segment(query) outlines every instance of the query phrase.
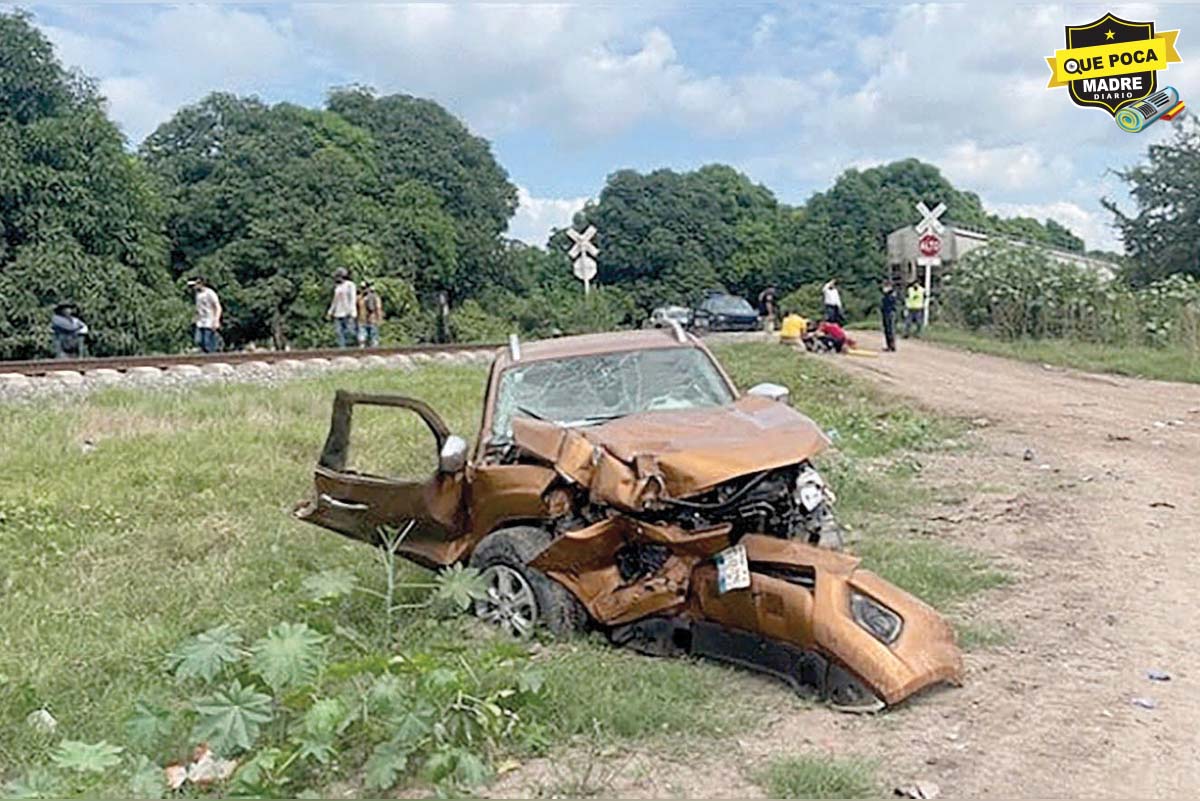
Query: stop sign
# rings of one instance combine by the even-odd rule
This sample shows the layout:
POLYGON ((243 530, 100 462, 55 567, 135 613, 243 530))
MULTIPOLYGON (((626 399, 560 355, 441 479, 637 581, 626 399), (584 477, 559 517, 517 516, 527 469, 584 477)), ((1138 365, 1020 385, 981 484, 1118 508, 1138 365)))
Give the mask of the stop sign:
POLYGON ((932 233, 927 233, 920 237, 918 245, 920 252, 923 256, 930 257, 937 256, 940 252, 942 245, 941 239, 936 235, 932 233))

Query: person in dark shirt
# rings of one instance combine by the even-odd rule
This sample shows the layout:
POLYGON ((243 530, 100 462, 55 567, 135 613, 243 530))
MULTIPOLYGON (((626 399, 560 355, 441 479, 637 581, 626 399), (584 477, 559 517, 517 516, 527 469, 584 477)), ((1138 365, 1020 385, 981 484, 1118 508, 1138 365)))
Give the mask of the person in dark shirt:
POLYGON ((759 312, 764 320, 764 327, 769 332, 774 330, 777 312, 777 289, 773 284, 762 291, 758 297, 759 312))
POLYGON ((889 280, 885 280, 882 286, 882 294, 880 304, 880 310, 885 341, 885 350, 889 352, 896 352, 895 331, 895 321, 897 309, 897 301, 893 283, 889 280))
POLYGON ((86 324, 76 316, 76 308, 74 304, 69 302, 63 302, 55 306, 51 319, 51 330, 55 353, 55 358, 83 357, 84 353, 84 338, 88 332, 86 324))

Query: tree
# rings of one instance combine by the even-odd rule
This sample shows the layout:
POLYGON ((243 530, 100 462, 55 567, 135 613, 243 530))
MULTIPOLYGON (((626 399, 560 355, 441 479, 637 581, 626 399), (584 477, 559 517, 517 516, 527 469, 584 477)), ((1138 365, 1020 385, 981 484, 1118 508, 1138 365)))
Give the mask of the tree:
POLYGON ((141 148, 144 159, 165 185, 168 196, 173 269, 177 276, 201 273, 219 290, 227 308, 225 338, 234 345, 268 337, 279 347, 287 343, 289 328, 317 333, 309 324, 314 304, 298 300, 331 287, 330 274, 339 265, 361 270, 378 263, 383 273, 402 271, 382 249, 392 210, 379 185, 379 172, 370 135, 335 114, 286 104, 267 106, 256 99, 215 93, 195 105, 183 109, 149 136, 141 148), (342 265, 336 259, 374 253, 368 260, 342 265))
MULTIPOLYGON (((378 97, 370 90, 359 86, 332 90, 326 108, 370 134, 385 191, 413 191, 412 187, 423 185, 435 200, 429 207, 446 216, 453 227, 455 260, 459 269, 446 289, 461 297, 470 296, 481 286, 489 264, 493 262, 500 249, 500 238, 517 207, 517 190, 493 156, 488 141, 472 134, 462 122, 433 101, 400 94, 378 97)), ((438 222, 426 220, 429 225, 441 226, 438 222)))
POLYGON ((50 354, 49 315, 56 302, 72 299, 90 328, 89 347, 97 355, 171 348, 185 328, 186 308, 172 294, 168 276, 161 206, 144 166, 124 151, 122 134, 106 116, 91 80, 67 73, 56 59, 51 44, 33 25, 28 13, 0 14, 0 355, 8 359, 50 354))
MULTIPOLYGON (((787 256, 780 245, 788 217, 772 193, 729 166, 710 165, 686 174, 664 169, 644 175, 627 169, 611 174, 597 202, 588 204, 575 218, 577 228, 594 223, 599 231, 598 283, 629 288, 643 310, 662 303, 695 302, 704 290, 720 287, 743 293, 755 292, 782 269, 787 256)), ((552 251, 566 248, 565 236, 560 231, 550 238, 552 251)))
POLYGON ((1134 285, 1143 285, 1175 273, 1200 277, 1200 228, 1196 224, 1200 211, 1200 123, 1186 115, 1178 124, 1172 137, 1166 142, 1148 146, 1146 163, 1116 173, 1128 184, 1137 212, 1127 216, 1112 199, 1104 198, 1101 202, 1113 215, 1128 255, 1133 263, 1126 273, 1134 285))

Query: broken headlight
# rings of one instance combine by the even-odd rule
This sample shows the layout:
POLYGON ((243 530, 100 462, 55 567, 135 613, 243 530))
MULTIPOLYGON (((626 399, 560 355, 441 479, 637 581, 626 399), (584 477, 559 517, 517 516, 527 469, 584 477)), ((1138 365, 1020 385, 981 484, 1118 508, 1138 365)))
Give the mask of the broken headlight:
POLYGON ((796 478, 796 496, 803 509, 807 512, 811 512, 827 499, 828 489, 816 470, 809 465, 805 465, 796 478))
POLYGON ((863 628, 883 643, 889 645, 897 640, 902 628, 902 620, 896 613, 867 596, 851 590, 850 599, 850 606, 853 618, 863 628))

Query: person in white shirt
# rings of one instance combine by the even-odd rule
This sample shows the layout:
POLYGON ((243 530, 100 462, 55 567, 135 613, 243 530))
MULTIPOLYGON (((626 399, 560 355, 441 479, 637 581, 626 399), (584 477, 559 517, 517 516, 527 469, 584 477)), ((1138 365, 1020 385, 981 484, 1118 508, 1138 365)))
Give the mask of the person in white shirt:
POLYGON ((356 286, 345 269, 339 269, 333 274, 336 282, 332 301, 327 312, 327 317, 333 320, 338 348, 346 348, 348 343, 353 344, 357 339, 357 295, 356 286))
POLYGON ((203 277, 196 276, 188 281, 188 286, 193 289, 195 297, 195 343, 203 353, 216 352, 219 348, 219 341, 217 332, 220 328, 223 311, 218 295, 207 283, 203 277))
POLYGON ((825 283, 822 288, 826 320, 839 325, 845 325, 845 319, 836 277, 825 283))

